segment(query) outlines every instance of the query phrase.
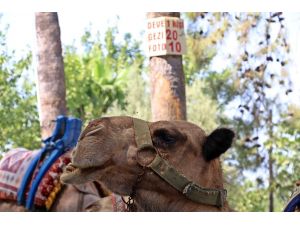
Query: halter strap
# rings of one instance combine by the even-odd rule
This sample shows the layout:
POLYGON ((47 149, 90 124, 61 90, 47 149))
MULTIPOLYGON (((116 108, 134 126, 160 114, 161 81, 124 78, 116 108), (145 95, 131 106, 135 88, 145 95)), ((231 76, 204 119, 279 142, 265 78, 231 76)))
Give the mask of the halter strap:
POLYGON ((157 149, 153 145, 149 128, 147 122, 139 119, 133 118, 133 122, 135 131, 135 138, 138 149, 138 151, 146 147, 151 147, 156 151, 156 155, 152 162, 147 165, 140 165, 145 166, 151 169, 164 180, 191 200, 198 203, 211 205, 221 207, 224 205, 226 199, 227 191, 224 189, 219 189, 205 188, 198 185, 188 179, 180 173, 172 166, 158 154, 157 149))

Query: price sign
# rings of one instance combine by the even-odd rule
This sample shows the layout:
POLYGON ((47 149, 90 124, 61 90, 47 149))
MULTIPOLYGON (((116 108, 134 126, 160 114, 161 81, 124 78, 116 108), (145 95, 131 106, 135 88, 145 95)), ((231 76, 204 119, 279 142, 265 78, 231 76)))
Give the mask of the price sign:
POLYGON ((159 17, 155 18, 147 19, 147 30, 146 34, 147 42, 147 51, 149 56, 168 55, 183 55, 186 51, 186 47, 184 31, 184 23, 182 19, 174 17, 159 17))

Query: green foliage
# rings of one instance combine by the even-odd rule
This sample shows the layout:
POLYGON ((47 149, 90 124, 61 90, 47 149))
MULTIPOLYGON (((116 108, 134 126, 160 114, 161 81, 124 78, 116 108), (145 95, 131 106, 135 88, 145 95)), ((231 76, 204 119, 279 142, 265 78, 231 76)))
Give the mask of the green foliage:
MULTIPOLYGON (((272 141, 268 141, 264 144, 270 146, 273 144, 274 148, 273 153, 273 157, 275 169, 274 168, 276 178, 274 183, 274 187, 276 194, 282 202, 286 203, 295 185, 295 182, 300 180, 300 174, 299 176, 300 166, 299 162, 300 158, 300 153, 299 155, 300 147, 299 148, 300 140, 300 134, 299 129, 294 129, 294 124, 289 123, 295 119, 292 118, 286 122, 288 123, 282 123, 274 133, 273 143, 270 142, 272 141)), ((293 109, 296 111, 296 108, 293 109)))
MULTIPOLYGON (((294 140, 299 143, 294 133, 286 131, 298 125, 295 119, 293 125, 288 121, 284 124, 285 119, 284 114, 287 110, 287 102, 283 102, 281 95, 287 95, 292 91, 289 86, 289 76, 287 68, 289 49, 289 45, 286 38, 285 21, 282 13, 187 13, 185 15, 189 22, 187 30, 188 34, 188 52, 186 59, 197 65, 189 65, 189 62, 185 62, 189 84, 199 77, 205 82, 204 91, 219 103, 219 122, 226 123, 236 131, 235 147, 227 153, 224 159, 226 164, 225 171, 230 190, 247 192, 247 199, 234 199, 235 209, 240 211, 267 210, 268 193, 274 192, 275 204, 275 209, 282 210, 282 203, 287 199, 296 176, 293 176, 296 161, 291 158, 295 156, 295 147, 287 140, 294 140), (211 66, 211 62, 221 55, 227 66, 223 72, 216 72, 211 66), (268 173, 271 168, 275 176, 270 181, 268 173), (253 201, 261 200, 261 207, 253 201), (254 179, 259 180, 259 185, 252 181, 254 179), (281 147, 285 142, 285 148, 281 147), (239 182, 234 182, 236 178, 239 182)), ((294 118, 298 117, 295 111, 294 118)))
POLYGON ((69 113, 86 121, 96 118, 101 117, 102 114, 107 113, 108 109, 115 103, 123 110, 127 106, 125 89, 126 90, 129 73, 134 72, 131 67, 137 70, 142 68, 143 59, 139 49, 139 43, 132 41, 130 35, 126 34, 124 38, 124 43, 116 43, 115 38, 117 32, 117 28, 109 28, 105 34, 103 45, 101 41, 99 32, 95 38, 92 38, 91 33, 87 30, 82 38, 82 45, 84 49, 83 54, 71 46, 67 46, 64 57, 65 69, 67 88, 67 101, 69 113))
POLYGON ((188 52, 183 56, 184 66, 184 70, 186 78, 187 83, 190 84, 200 73, 210 71, 209 67, 213 58, 218 54, 217 45, 218 43, 223 41, 225 33, 228 31, 230 25, 226 17, 222 16, 222 13, 214 13, 210 14, 199 12, 191 12, 183 14, 188 22, 187 29, 186 40, 188 52), (203 22, 205 17, 207 18, 207 23, 203 22))
POLYGON ((24 147, 30 149, 34 149, 40 147, 41 142, 39 134, 39 123, 38 119, 36 94, 34 91, 34 87, 30 77, 33 72, 30 67, 31 63, 31 54, 28 53, 20 59, 16 60, 16 55, 8 50, 6 44, 6 38, 5 34, 7 30, 5 29, 0 31, 0 91, 1 95, 0 108, 0 125, 1 129, 0 142, 0 152, 4 152, 13 147, 24 147))
POLYGON ((211 99, 209 95, 205 94, 204 94, 203 90, 204 86, 204 82, 198 79, 193 82, 193 84, 187 86, 186 89, 187 114, 188 120, 196 124, 201 127, 208 133, 210 132, 217 127, 216 121, 217 119, 217 102, 211 99))
POLYGON ((231 70, 227 69, 222 72, 223 73, 218 73, 214 71, 209 71, 206 77, 205 78, 205 82, 206 84, 204 88, 204 92, 210 96, 213 100, 218 101, 219 107, 224 107, 227 103, 232 101, 237 95, 238 94, 236 86, 236 81, 232 79, 231 80, 232 74, 231 70))
POLYGON ((288 107, 287 114, 286 112, 283 116, 288 118, 283 122, 287 130, 285 130, 289 133, 293 133, 293 131, 299 131, 300 129, 300 107, 296 105, 292 104, 291 103, 288 107), (288 128, 290 129, 287 129, 288 128))
MULTIPOLYGON (((69 113, 86 121, 99 117, 103 114, 108 113, 109 107, 114 107, 124 112, 127 106, 129 111, 133 113, 137 111, 144 110, 141 114, 146 115, 145 119, 149 119, 150 115, 149 108, 149 98, 142 98, 140 93, 144 92, 144 96, 149 95, 145 90, 145 83, 141 76, 144 59, 140 52, 139 44, 131 38, 130 34, 125 34, 123 43, 117 43, 115 39, 117 32, 117 28, 109 28, 105 33, 103 41, 101 41, 99 32, 94 39, 90 32, 86 31, 82 38, 82 42, 83 52, 72 46, 66 46, 64 59, 67 88, 67 101, 69 113), (132 88, 135 85, 137 89, 132 88), (131 79, 128 84, 128 79, 131 79)), ((5 34, 1 31, 0 36, 1 51, 0 62, 1 67, 0 72, 0 91, 2 95, 0 105, 0 125, 1 129, 0 144, 1 148, 0 151, 4 151, 13 146, 21 146, 30 149, 38 148, 41 144, 39 134, 39 127, 35 89, 28 74, 34 72, 30 70, 31 60, 31 55, 29 54, 16 62, 14 53, 8 53, 5 41, 5 34)))
POLYGON ((184 71, 186 79, 187 84, 192 83, 195 78, 195 74, 202 71, 207 69, 211 61, 216 54, 215 48, 209 47, 209 40, 203 39, 199 37, 194 37, 190 35, 186 35, 186 43, 188 47, 189 50, 187 52, 183 57, 184 71))
POLYGON ((233 210, 237 210, 243 212, 261 212, 268 211, 268 190, 264 188, 257 186, 256 182, 252 182, 248 180, 242 185, 240 184, 232 185, 228 186, 228 191, 230 194, 228 197, 228 199, 230 206, 233 210))
POLYGON ((147 80, 142 77, 142 71, 137 63, 134 63, 130 68, 128 72, 128 77, 127 84, 124 90, 126 94, 125 99, 127 103, 126 107, 122 109, 119 105, 115 104, 107 111, 106 116, 117 116, 119 115, 130 116, 146 120, 151 120, 150 94, 147 88, 149 85, 147 80))

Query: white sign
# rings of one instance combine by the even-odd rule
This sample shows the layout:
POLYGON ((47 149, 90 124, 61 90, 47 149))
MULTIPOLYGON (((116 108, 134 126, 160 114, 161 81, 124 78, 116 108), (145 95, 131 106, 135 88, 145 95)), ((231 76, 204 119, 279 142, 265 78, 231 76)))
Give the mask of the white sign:
POLYGON ((147 42, 147 51, 149 56, 168 55, 183 55, 186 51, 186 47, 184 31, 184 23, 182 19, 175 17, 159 17, 155 18, 147 19, 147 30, 146 34, 147 42))

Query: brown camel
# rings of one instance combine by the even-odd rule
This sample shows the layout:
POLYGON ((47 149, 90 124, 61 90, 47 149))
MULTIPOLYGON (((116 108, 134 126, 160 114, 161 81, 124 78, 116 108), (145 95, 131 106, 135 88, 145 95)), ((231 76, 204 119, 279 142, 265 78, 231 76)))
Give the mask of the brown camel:
MULTIPOLYGON (((57 195, 51 208, 50 207, 50 211, 57 212, 65 212, 88 211, 125 211, 125 205, 122 200, 120 196, 111 193, 104 187, 97 182, 89 182, 84 184, 67 184, 63 185, 61 191, 57 195)), ((4 196, 3 199, 0 198, 0 212, 15 212, 26 211, 25 207, 19 205, 13 200, 5 200, 4 196)), ((37 208, 37 211, 42 211, 45 209, 37 208)), ((0 171, 0 177, 1 175, 1 169, 0 171)), ((1 189, 0 191, 0 195, 1 197, 1 189)))
POLYGON ((234 135, 233 131, 225 128, 215 129, 208 137, 203 130, 194 124, 184 121, 169 121, 147 122, 129 117, 120 116, 102 118, 91 121, 82 133, 72 156, 72 163, 67 166, 67 170, 61 175, 61 180, 67 183, 78 184, 96 180, 100 182, 113 192, 123 196, 131 196, 133 203, 129 209, 134 210, 134 206, 140 211, 228 211, 229 209, 226 199, 226 192, 223 188, 223 182, 222 171, 219 156, 227 150, 231 145, 234 135), (159 163, 161 167, 157 167, 159 163))

